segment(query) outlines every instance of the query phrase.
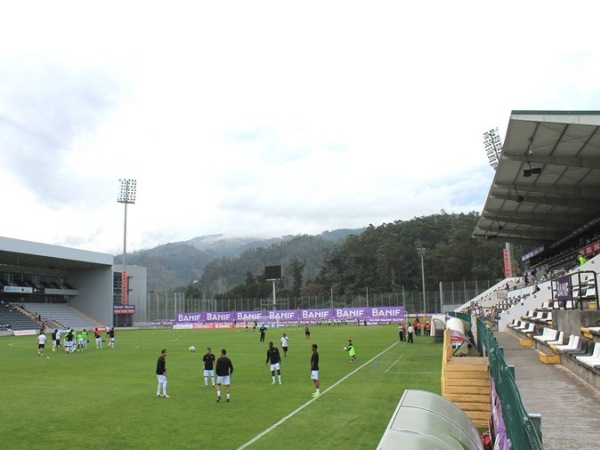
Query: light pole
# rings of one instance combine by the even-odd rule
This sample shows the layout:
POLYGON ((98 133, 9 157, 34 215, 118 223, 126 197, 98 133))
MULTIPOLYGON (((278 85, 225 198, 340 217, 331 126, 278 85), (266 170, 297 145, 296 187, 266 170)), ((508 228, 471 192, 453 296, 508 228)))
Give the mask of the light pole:
POLYGON ((502 141, 499 133, 498 128, 495 128, 483 133, 485 150, 487 155, 490 166, 496 171, 502 151, 502 141))
POLYGON ((128 304, 128 281, 126 269, 126 257, 127 249, 126 245, 127 235, 127 204, 135 204, 136 192, 136 180, 132 179, 120 179, 121 187, 119 197, 117 201, 124 204, 124 224, 123 247, 122 269, 121 292, 122 295, 121 304, 128 304))
POLYGON ((417 250, 421 260, 422 284, 423 302, 423 314, 427 313, 426 312, 426 297, 425 282, 424 261, 424 257, 426 253, 426 248, 422 247, 418 247, 417 250))

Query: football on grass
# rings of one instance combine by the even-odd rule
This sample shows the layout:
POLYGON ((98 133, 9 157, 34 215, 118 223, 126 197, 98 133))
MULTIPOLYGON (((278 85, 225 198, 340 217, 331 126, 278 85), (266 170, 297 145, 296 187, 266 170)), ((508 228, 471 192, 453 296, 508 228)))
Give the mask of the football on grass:
POLYGON ((347 351, 347 347, 343 347, 343 351, 347 351))
POLYGON ((193 345, 192 344, 189 348, 190 353, 191 352, 195 352, 196 351, 196 347, 193 345))

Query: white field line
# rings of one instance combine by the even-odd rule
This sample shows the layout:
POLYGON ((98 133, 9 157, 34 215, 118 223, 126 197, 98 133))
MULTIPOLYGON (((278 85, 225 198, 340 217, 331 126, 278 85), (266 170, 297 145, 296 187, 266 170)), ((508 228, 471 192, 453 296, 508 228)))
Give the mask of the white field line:
MULTIPOLYGON (((288 420, 316 400, 318 398, 313 398, 308 401, 260 433, 258 434, 250 440, 238 447, 237 450, 243 450, 288 420)), ((376 359, 396 345, 399 342, 396 342, 390 346, 346 375, 322 392, 321 395, 323 395, 344 381, 358 371, 376 359)))
POLYGON ((402 354, 399 358, 394 361, 384 372, 384 373, 388 373, 404 356, 404 354, 402 354))

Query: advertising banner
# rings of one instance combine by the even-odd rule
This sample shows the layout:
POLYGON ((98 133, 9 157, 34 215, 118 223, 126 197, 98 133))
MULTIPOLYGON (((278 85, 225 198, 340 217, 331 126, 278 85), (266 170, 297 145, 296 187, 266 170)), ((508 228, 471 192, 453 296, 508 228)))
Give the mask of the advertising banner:
POLYGON ((316 309, 280 310, 250 311, 208 312, 181 312, 176 314, 175 321, 178 325, 191 324, 220 323, 225 322, 241 324, 245 322, 272 323, 305 323, 338 322, 383 322, 400 321, 405 319, 406 313, 403 306, 392 306, 388 307, 371 307, 349 308, 316 309))

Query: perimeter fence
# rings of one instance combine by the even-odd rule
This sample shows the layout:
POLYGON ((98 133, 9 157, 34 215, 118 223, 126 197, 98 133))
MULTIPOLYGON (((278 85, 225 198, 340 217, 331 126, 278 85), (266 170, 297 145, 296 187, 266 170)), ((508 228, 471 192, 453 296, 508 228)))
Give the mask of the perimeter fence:
POLYGON ((380 293, 372 293, 367 287, 363 293, 340 295, 333 293, 329 295, 295 297, 269 298, 242 298, 217 300, 213 298, 187 298, 184 293, 159 293, 153 292, 148 294, 145 308, 138 305, 135 316, 135 322, 150 322, 154 320, 173 319, 178 312, 218 312, 305 309, 312 309, 403 306, 408 314, 418 314, 443 312, 445 306, 463 304, 496 284, 498 280, 485 280, 481 281, 440 282, 437 291, 425 291, 425 299, 421 290, 408 290, 402 289, 396 292, 380 293))

